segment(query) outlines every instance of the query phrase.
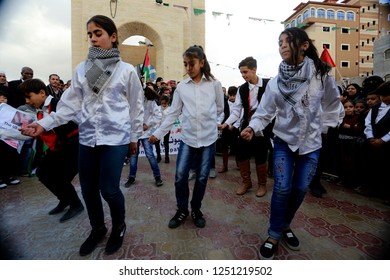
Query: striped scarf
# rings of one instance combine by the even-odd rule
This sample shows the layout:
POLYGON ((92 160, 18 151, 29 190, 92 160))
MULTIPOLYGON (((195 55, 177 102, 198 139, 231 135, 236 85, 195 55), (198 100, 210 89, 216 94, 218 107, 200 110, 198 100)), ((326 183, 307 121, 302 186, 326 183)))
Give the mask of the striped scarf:
POLYGON ((88 58, 85 65, 85 74, 89 87, 97 96, 101 90, 109 79, 111 75, 115 69, 117 62, 120 61, 119 51, 116 47, 109 50, 94 47, 90 47, 89 50, 88 58))
POLYGON ((314 65, 312 60, 307 57, 305 57, 302 63, 297 66, 287 64, 285 61, 282 61, 279 67, 278 80, 278 88, 281 93, 284 100, 293 106, 297 103, 297 93, 299 93, 301 88, 305 88, 305 85, 308 85, 314 73, 314 65))

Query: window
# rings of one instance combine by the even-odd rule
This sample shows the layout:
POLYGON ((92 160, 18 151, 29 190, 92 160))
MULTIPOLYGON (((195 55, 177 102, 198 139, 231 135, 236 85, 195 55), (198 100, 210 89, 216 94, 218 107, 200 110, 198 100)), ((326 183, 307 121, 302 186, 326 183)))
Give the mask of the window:
POLYGON ((371 43, 370 42, 369 38, 368 40, 367 38, 367 44, 371 43))
POLYGON ((368 5, 367 10, 370 10, 370 6, 369 7, 368 5))
POLYGON ((365 13, 365 9, 363 7, 362 9, 362 13, 365 13))
POLYGON ((387 19, 389 22, 390 20, 390 14, 388 14, 387 19))
POLYGON ((303 14, 303 18, 304 20, 308 19, 309 15, 309 10, 305 10, 303 14))
POLYGON ((370 22, 367 22, 367 27, 371 26, 370 25, 370 22))
POLYGON ((361 61, 362 65, 364 63, 364 59, 362 57, 361 61))
POLYGON ((323 32, 330 32, 330 27, 324 26, 323 27, 323 32))
POLYGON ((385 60, 390 59, 390 49, 387 49, 384 53, 384 58, 387 59, 385 60))
POLYGON ((296 27, 296 21, 294 19, 291 23, 291 27, 296 27))
POLYGON ((367 56, 366 58, 367 62, 369 60, 369 56, 367 56))
POLYGON ((374 25, 376 25, 376 21, 374 19, 373 24, 374 25))
POLYGON ((376 4, 373 4, 373 9, 376 9, 376 4))
POLYGON ((372 37, 372 42, 376 41, 375 40, 375 37, 372 37))
POLYGON ((355 14, 352 12, 347 12, 346 17, 347 20, 351 21, 355 21, 355 14))
POLYGON ((360 42, 363 44, 361 44, 363 48, 364 46, 364 41, 360 42))
POLYGON ((349 28, 342 28, 341 33, 344 34, 349 34, 349 28))
POLYGON ((310 11, 310 15, 311 17, 315 17, 315 8, 311 8, 310 11))
POLYGON ((302 23, 302 15, 299 15, 297 19, 297 23, 298 25, 302 23))
POLYGON ((350 50, 349 49, 349 45, 347 44, 342 44, 341 46, 341 50, 346 51, 350 50))
POLYGON ((335 17, 335 12, 332 10, 327 10, 327 18, 330 19, 334 19, 335 17))
POLYGON ((345 20, 345 12, 343 11, 338 11, 337 14, 337 20, 345 20))
POLYGON ((363 24, 361 29, 364 30, 365 28, 365 26, 363 24))
POLYGON ((323 9, 318 9, 317 12, 317 17, 320 18, 325 18, 325 10, 323 9))
POLYGON ((341 61, 341 67, 344 68, 349 68, 349 61, 341 61))
POLYGON ((330 49, 330 44, 328 43, 323 43, 323 48, 325 48, 326 47, 329 51, 330 49))

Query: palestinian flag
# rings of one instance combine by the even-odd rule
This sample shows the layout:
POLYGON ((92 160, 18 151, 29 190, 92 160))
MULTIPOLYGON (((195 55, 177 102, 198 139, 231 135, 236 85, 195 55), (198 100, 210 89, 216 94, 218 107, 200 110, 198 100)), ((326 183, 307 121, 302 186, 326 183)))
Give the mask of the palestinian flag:
POLYGON ((151 67, 148 52, 148 47, 146 51, 146 52, 142 69, 142 74, 145 78, 145 83, 150 77, 150 73, 151 67))

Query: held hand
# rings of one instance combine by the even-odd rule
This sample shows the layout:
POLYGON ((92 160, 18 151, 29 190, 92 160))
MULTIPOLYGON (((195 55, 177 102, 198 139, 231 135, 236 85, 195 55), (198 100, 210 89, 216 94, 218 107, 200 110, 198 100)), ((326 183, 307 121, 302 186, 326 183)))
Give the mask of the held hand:
POLYGON ((33 123, 21 128, 20 130, 22 135, 24 135, 32 137, 36 137, 38 136, 45 131, 43 127, 37 123, 33 123))
POLYGON ((224 130, 228 125, 225 123, 223 124, 218 126, 219 131, 220 130, 224 130))
POLYGON ((246 140, 249 141, 252 139, 253 135, 253 130, 249 127, 245 128, 241 133, 241 137, 246 140))
POLYGON ((149 138, 148 142, 152 144, 156 143, 158 140, 159 139, 155 136, 153 135, 149 138))
POLYGON ((129 149, 130 155, 136 154, 137 152, 137 150, 138 146, 136 142, 131 142, 129 145, 129 149))

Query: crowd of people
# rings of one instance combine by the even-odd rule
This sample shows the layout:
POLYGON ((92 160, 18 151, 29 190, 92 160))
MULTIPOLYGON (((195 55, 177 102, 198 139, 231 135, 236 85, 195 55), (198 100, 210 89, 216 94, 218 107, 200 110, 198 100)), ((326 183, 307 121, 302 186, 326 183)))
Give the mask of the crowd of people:
POLYGON ((33 77, 33 69, 23 66, 20 80, 7 82, 5 73, 0 71, 0 101, 36 117, 37 121, 20 129, 22 135, 27 137, 20 152, 0 140, 0 188, 20 183, 16 175, 35 175, 58 199, 58 204, 47 213, 53 215, 68 210, 59 220, 64 222, 78 215, 86 208, 91 226, 90 234, 78 251, 82 256, 90 254, 104 238, 107 232, 101 196, 109 206, 112 223, 110 236, 105 249, 106 254, 114 254, 122 245, 126 230, 125 215, 125 199, 120 188, 120 182, 123 166, 130 163, 129 177, 124 187, 129 188, 135 183, 140 146, 144 149, 156 186, 160 188, 164 184, 158 164, 162 161, 161 148, 164 148, 165 163, 170 164, 169 142, 172 125, 179 119, 181 123, 181 138, 176 162, 175 191, 177 211, 168 223, 169 228, 178 228, 190 215, 196 227, 205 228, 206 221, 201 210, 209 177, 215 178, 215 161, 216 149, 222 154, 222 165, 218 173, 228 172, 228 156, 234 157, 242 181, 235 191, 236 195, 244 195, 253 187, 250 162, 254 157, 257 180, 256 197, 266 196, 268 177, 273 177, 269 234, 260 250, 260 258, 272 260, 281 240, 292 250, 299 250, 300 244, 290 225, 307 192, 320 198, 328 191, 320 184, 323 173, 332 174, 335 183, 350 188, 363 195, 378 195, 389 205, 390 193, 386 185, 386 172, 388 166, 390 135, 390 83, 377 76, 366 77, 361 86, 353 82, 345 87, 338 86, 330 73, 330 66, 320 60, 317 50, 304 30, 297 28, 288 28, 279 35, 279 51, 282 59, 277 76, 270 80, 257 76, 257 61, 252 57, 246 57, 238 65, 244 84, 226 88, 214 77, 202 46, 193 45, 183 53, 183 63, 188 77, 178 83, 174 80, 165 82, 161 76, 155 81, 139 78, 133 65, 122 62, 118 48, 118 34, 114 22, 107 17, 98 15, 88 20, 86 27, 90 43, 87 59, 77 66, 71 80, 64 84, 57 74, 50 74, 48 86, 33 77), (84 205, 79 198, 71 182, 78 172, 84 205), (194 182, 191 201, 189 183, 192 178, 194 182))

